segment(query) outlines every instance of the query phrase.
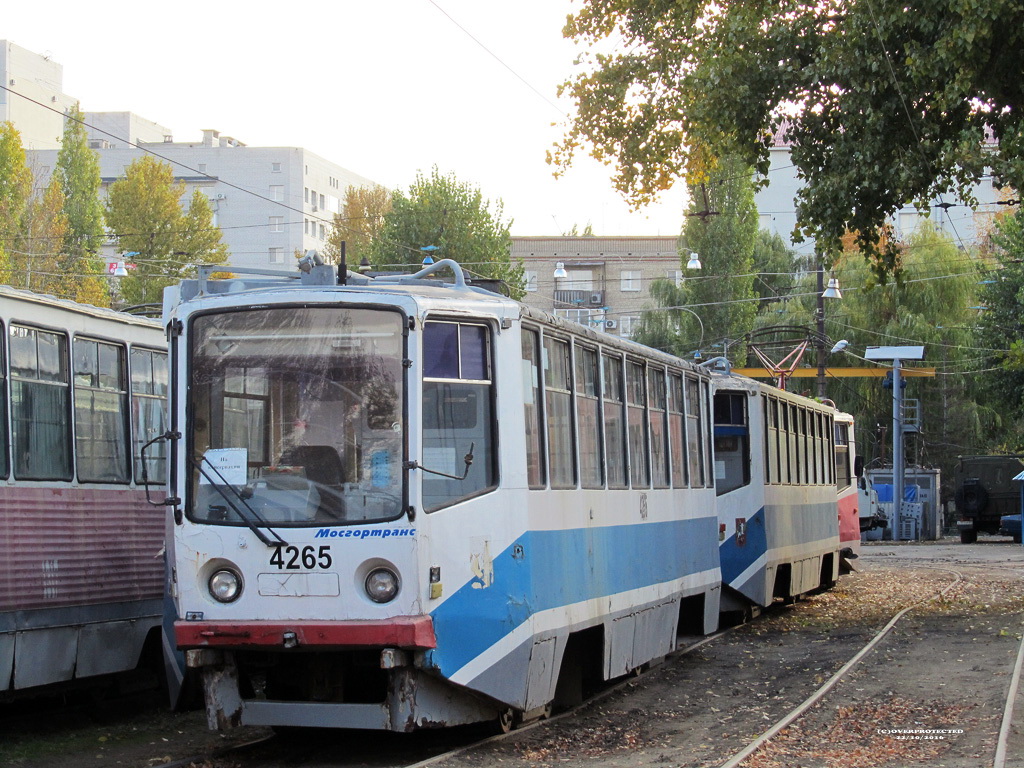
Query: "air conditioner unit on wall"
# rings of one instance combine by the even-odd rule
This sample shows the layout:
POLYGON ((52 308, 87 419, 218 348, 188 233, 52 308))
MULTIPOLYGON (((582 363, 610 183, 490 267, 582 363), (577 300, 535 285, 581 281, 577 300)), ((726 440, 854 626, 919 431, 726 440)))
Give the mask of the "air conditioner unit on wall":
POLYGON ((312 205, 311 208, 312 212, 315 213, 319 210, 317 205, 312 205))
POLYGON ((606 320, 604 324, 606 329, 615 329, 617 326, 617 320, 606 320))

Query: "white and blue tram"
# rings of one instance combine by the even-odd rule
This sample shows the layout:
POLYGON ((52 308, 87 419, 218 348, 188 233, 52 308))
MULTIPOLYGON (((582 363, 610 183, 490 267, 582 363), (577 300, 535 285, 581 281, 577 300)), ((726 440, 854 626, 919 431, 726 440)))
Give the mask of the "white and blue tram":
POLYGON ((856 499, 846 491, 852 487, 852 443, 849 438, 850 415, 838 413, 831 403, 815 401, 751 379, 720 372, 714 375, 714 448, 724 611, 755 613, 778 598, 789 600, 834 583, 839 575, 840 553, 846 545, 840 535, 843 509, 857 530, 856 499))
POLYGON ((457 264, 443 261, 412 276, 369 279, 314 265, 307 274, 285 275, 242 270, 235 279, 187 281, 164 296, 173 364, 170 445, 177 644, 202 679, 210 725, 322 726, 396 730, 539 716, 556 704, 578 700, 593 686, 666 656, 682 634, 707 633, 717 626, 721 589, 711 432, 711 374, 682 360, 536 311, 467 284, 457 264), (433 273, 451 268, 456 284, 439 283, 433 273))
POLYGON ((165 577, 164 559, 165 513, 147 504, 147 482, 158 483, 161 498, 167 461, 158 445, 143 466, 137 457, 141 445, 166 431, 167 353, 162 324, 153 320, 0 286, 0 683, 0 700, 45 691, 47 687, 135 669, 148 647, 159 661, 165 577))

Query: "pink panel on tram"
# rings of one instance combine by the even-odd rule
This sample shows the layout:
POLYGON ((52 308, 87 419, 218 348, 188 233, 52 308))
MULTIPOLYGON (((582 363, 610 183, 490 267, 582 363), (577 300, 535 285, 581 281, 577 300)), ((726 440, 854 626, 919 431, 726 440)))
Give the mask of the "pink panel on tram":
POLYGON ((165 510, 146 504, 144 491, 130 489, 20 487, 0 487, 0 611, 35 609, 159 598, 163 595, 164 561, 162 556, 165 510))

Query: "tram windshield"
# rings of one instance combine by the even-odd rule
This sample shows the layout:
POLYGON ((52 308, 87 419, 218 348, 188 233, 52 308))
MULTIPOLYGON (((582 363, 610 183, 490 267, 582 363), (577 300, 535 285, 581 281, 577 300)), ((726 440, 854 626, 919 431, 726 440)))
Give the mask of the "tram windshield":
POLYGON ((200 316, 193 321, 189 396, 191 473, 189 517, 200 522, 233 524, 316 525, 372 522, 397 517, 402 509, 403 322, 399 312, 331 307, 288 307, 259 309, 200 316))

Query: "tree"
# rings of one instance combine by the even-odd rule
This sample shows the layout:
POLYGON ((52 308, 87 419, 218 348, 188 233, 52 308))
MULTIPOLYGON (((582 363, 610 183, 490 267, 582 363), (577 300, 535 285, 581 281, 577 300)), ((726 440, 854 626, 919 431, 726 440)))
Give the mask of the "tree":
POLYGON ((358 265, 364 257, 369 259, 372 252, 371 245, 378 236, 384 224, 384 218, 391 210, 391 192, 384 187, 377 185, 367 187, 350 186, 347 188, 342 212, 334 215, 332 228, 328 236, 324 251, 324 258, 329 263, 339 263, 341 243, 346 242, 346 262, 351 265, 358 265))
POLYGON ((689 310, 670 310, 668 316, 647 312, 642 320, 637 336, 642 342, 681 355, 692 354, 692 339, 698 339, 705 353, 715 344, 733 361, 745 362, 746 346, 742 340, 752 327, 757 308, 755 288, 754 259, 758 220, 751 178, 747 168, 732 158, 718 163, 710 183, 691 187, 686 221, 680 241, 681 263, 685 266, 692 252, 697 253, 703 266, 700 273, 689 273, 682 286, 676 287, 663 281, 656 281, 651 290, 652 298, 662 307, 688 306, 689 310), (673 337, 677 341, 665 348, 660 339, 673 337))
POLYGON ((105 237, 103 207, 100 199, 101 179, 98 154, 88 146, 88 140, 83 121, 84 116, 77 104, 66 115, 63 137, 54 172, 64 196, 63 210, 67 218, 68 226, 58 266, 62 272, 77 277, 67 298, 109 307, 109 294, 102 264, 96 255, 105 237))
MULTIPOLYGON (((899 265, 905 280, 881 284, 852 241, 849 250, 836 262, 835 271, 842 288, 842 300, 825 299, 825 352, 839 339, 849 340, 852 356, 841 352, 827 357, 827 367, 857 367, 870 365, 861 359, 865 346, 924 345, 924 365, 938 369, 935 378, 906 378, 905 399, 917 402, 921 433, 907 438, 909 462, 941 467, 944 476, 951 478, 957 454, 977 452, 986 434, 998 426, 1000 415, 987 399, 978 395, 977 383, 982 382, 984 363, 978 356, 976 336, 978 272, 973 259, 959 250, 947 236, 930 226, 923 226, 906 242, 901 244, 899 265)), ((857 414, 859 452, 867 457, 884 455, 891 444, 892 390, 884 389, 879 378, 828 378, 827 395, 840 409, 857 414)), ((793 288, 794 297, 783 304, 782 314, 773 310, 770 324, 814 327, 817 303, 816 274, 809 271, 793 288)), ((808 379, 792 379, 793 389, 812 389, 808 379)), ((804 363, 814 366, 813 347, 805 354, 804 363)))
POLYGON ((10 283, 13 277, 10 256, 20 248, 24 214, 31 194, 32 184, 32 175, 26 163, 25 153, 22 147, 20 134, 11 122, 0 123, 0 269, 2 282, 10 283))
POLYGON ((213 213, 207 197, 199 188, 194 188, 188 209, 184 217, 174 255, 181 257, 179 261, 188 266, 182 274, 192 274, 191 267, 198 264, 225 264, 229 257, 227 247, 222 241, 221 231, 213 225, 213 213))
MULTIPOLYGON (((992 236, 995 263, 987 273, 979 299, 980 305, 986 308, 979 313, 978 346, 985 352, 987 372, 981 382, 981 388, 989 401, 998 405, 1000 412, 1006 416, 1008 423, 1017 426, 1024 422, 1024 214, 1019 208, 1014 215, 1001 217, 992 236)), ((1009 439, 1006 446, 1013 450, 1024 450, 1020 429, 1015 429, 1016 435, 1009 439)))
POLYGON ((1018 53, 1024 45, 1019 0, 965 3, 958 0, 847 0, 719 3, 708 0, 588 0, 580 12, 569 18, 564 34, 598 51, 584 55, 584 70, 562 87, 577 105, 565 138, 551 159, 563 168, 585 144, 598 159, 617 165, 616 186, 634 202, 643 203, 684 175, 691 183, 708 177, 708 157, 735 155, 765 175, 774 133, 781 131, 792 146, 791 157, 806 185, 798 195, 798 227, 830 258, 841 253, 843 233, 850 230, 882 279, 898 267, 899 247, 891 238, 878 238, 888 219, 907 201, 924 202, 949 190, 970 201, 969 186, 990 169, 1000 183, 1024 188, 1024 99, 1018 53), (617 43, 612 53, 600 53, 604 40, 617 43))
POLYGON ((511 238, 509 232, 511 222, 502 222, 503 202, 486 200, 479 189, 466 182, 460 182, 453 174, 443 175, 434 166, 429 177, 419 174, 407 193, 396 191, 392 197, 392 210, 385 215, 383 226, 372 244, 373 260, 379 266, 419 266, 424 258, 423 247, 433 247, 433 259, 452 258, 473 275, 505 281, 513 298, 523 294, 523 266, 512 263, 510 257, 511 238))
POLYGON ((120 290, 124 301, 129 305, 160 302, 163 288, 194 274, 197 263, 222 264, 227 260, 226 248, 221 244, 221 235, 212 225, 212 214, 204 195, 198 189, 193 194, 187 215, 182 211, 180 200, 184 192, 184 184, 174 182, 173 171, 169 165, 146 155, 134 161, 126 170, 126 175, 110 185, 106 214, 107 223, 117 237, 120 252, 132 255, 133 268, 128 276, 121 279, 120 290))
POLYGON ((67 216, 64 210, 65 199, 59 181, 52 176, 50 182, 41 192, 30 197, 26 204, 22 217, 21 230, 17 248, 9 256, 11 285, 64 298, 77 298, 76 286, 80 279, 75 273, 67 271, 63 253, 63 249, 69 226, 67 216))

